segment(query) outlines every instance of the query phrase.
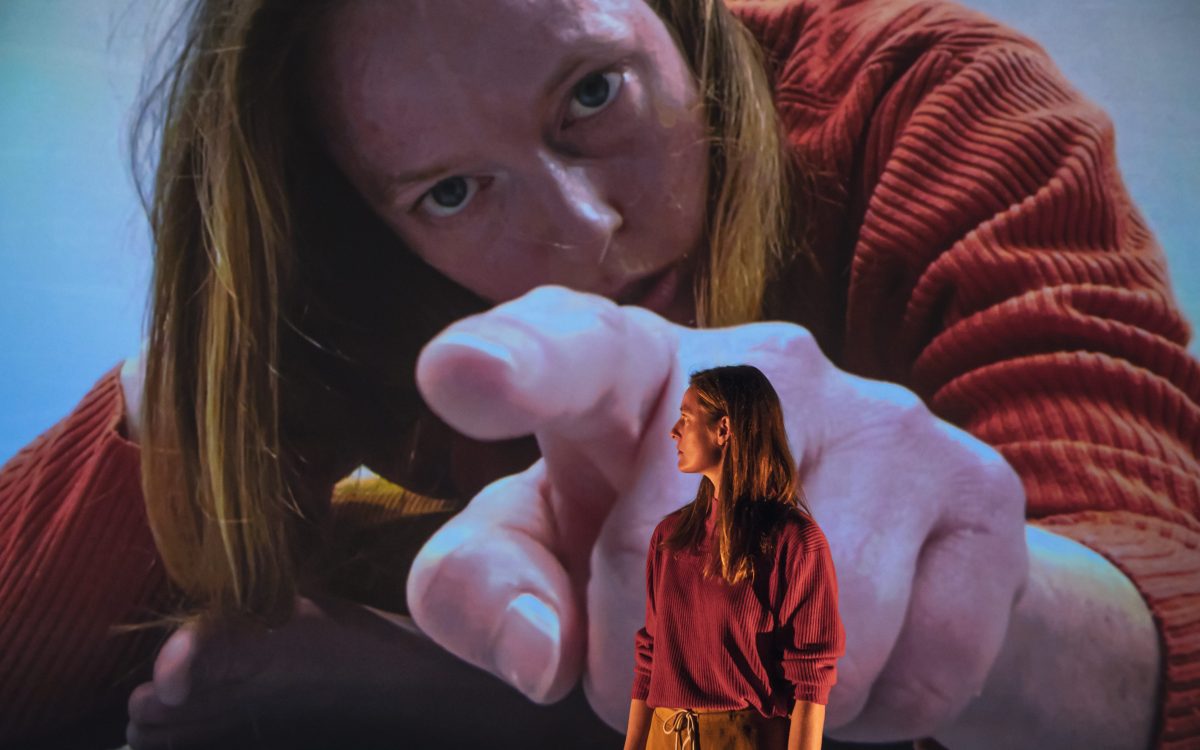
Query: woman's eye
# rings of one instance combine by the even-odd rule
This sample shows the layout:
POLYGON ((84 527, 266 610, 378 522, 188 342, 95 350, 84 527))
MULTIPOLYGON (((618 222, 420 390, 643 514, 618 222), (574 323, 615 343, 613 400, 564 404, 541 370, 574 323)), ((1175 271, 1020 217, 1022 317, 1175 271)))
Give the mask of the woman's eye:
POLYGON ((621 72, 610 71, 592 73, 579 82, 573 90, 569 108, 570 118, 574 120, 587 117, 597 113, 609 105, 615 98, 620 89, 623 79, 621 72))
POLYGON ((436 184, 421 198, 419 206, 435 216, 444 217, 453 215, 464 209, 479 188, 478 180, 470 177, 455 176, 442 180, 436 184))

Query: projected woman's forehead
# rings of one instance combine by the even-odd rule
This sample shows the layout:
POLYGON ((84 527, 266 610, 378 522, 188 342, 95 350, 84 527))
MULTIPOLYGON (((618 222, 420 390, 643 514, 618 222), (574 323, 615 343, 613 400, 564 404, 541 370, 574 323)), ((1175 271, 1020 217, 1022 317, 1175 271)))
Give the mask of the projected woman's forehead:
POLYGON ((311 51, 319 126, 336 162, 375 210, 431 265, 488 300, 505 302, 540 284, 554 283, 644 305, 683 322, 692 316, 688 267, 702 244, 707 171, 705 132, 693 75, 660 18, 641 0, 448 0, 411 2, 355 0, 333 9, 311 51))

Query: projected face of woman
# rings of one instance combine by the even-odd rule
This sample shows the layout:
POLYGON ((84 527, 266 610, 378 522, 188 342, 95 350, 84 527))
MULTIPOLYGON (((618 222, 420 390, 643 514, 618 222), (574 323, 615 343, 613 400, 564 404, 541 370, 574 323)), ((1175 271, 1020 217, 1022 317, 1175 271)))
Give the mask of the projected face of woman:
POLYGON ((707 167, 703 121, 693 77, 664 24, 642 0, 348 0, 333 11, 312 51, 319 125, 337 164, 379 215, 430 265, 490 301, 503 302, 542 284, 558 284, 645 306, 684 324, 692 319, 691 266, 702 243, 707 167))

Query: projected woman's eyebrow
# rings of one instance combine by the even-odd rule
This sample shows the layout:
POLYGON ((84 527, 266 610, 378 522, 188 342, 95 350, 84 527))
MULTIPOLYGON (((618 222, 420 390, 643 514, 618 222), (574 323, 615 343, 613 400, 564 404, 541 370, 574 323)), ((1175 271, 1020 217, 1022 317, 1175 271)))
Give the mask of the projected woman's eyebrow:
MULTIPOLYGON (((645 57, 635 52, 620 38, 597 35, 585 37, 576 44, 537 88, 538 93, 531 97, 531 105, 552 112, 565 87, 568 95, 574 95, 574 88, 588 76, 602 68, 623 61, 634 64, 645 61, 645 57)), ((427 166, 421 166, 385 177, 380 183, 379 193, 385 203, 391 203, 410 189, 440 177, 451 176, 461 165, 475 158, 465 154, 439 159, 427 166)))

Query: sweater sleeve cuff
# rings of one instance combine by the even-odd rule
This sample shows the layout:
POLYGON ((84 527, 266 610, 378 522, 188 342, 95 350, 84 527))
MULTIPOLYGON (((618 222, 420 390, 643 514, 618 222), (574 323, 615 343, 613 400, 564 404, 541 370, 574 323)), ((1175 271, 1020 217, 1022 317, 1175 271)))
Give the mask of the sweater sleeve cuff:
POLYGON ((1126 511, 1087 511, 1028 520, 1034 524, 1083 544, 1105 557, 1128 577, 1146 601, 1158 632, 1164 662, 1157 694, 1158 712, 1154 739, 1150 746, 1156 750, 1185 750, 1200 736, 1200 531, 1174 522, 1126 511))
POLYGON ((644 701, 648 695, 650 679, 648 675, 635 672, 632 689, 631 698, 644 701))
POLYGON ((832 685, 797 685, 794 697, 797 702, 802 701, 823 705, 827 705, 832 685))

